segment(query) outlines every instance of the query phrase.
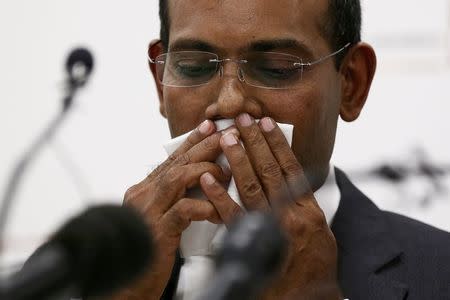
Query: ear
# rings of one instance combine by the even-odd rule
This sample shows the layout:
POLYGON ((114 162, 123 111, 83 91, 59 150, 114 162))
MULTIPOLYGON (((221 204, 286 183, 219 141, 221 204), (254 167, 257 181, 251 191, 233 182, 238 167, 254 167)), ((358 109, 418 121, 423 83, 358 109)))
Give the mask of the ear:
MULTIPOLYGON (((158 94, 160 107, 160 112, 162 116, 166 118, 167 116, 164 103, 163 91, 163 87, 158 77, 156 70, 156 65, 152 63, 151 64, 149 60, 149 67, 154 79, 156 86, 158 94)), ((156 39, 151 41, 148 48, 148 56, 149 58, 154 59, 159 55, 164 53, 164 48, 162 44, 161 40, 156 39)))
POLYGON ((344 121, 351 122, 357 119, 361 112, 368 96, 368 95, 376 69, 376 57, 375 52, 371 46, 365 43, 359 43, 350 48, 341 65, 340 72, 342 75, 342 93, 340 111, 340 116, 344 121))

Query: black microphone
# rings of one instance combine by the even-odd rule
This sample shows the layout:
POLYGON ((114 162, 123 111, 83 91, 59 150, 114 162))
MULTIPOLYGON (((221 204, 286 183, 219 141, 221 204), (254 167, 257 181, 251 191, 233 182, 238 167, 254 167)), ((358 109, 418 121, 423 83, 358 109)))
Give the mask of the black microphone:
POLYGON ((89 50, 85 48, 77 48, 72 50, 68 57, 66 61, 66 70, 69 76, 75 83, 80 84, 85 83, 92 71, 93 70, 94 62, 93 56, 89 50))
POLYGON ((233 225, 231 227, 228 234, 225 238, 223 247, 218 254, 216 261, 216 273, 212 280, 208 285, 206 292, 199 298, 203 300, 248 299, 253 299, 268 281, 278 270, 285 256, 287 248, 287 241, 278 224, 274 217, 271 215, 253 212, 248 214, 233 225))
POLYGON ((61 293, 84 298, 107 295, 131 282, 148 269, 153 253, 153 245, 148 226, 132 208, 121 207, 112 205, 104 205, 89 209, 81 215, 68 221, 49 241, 39 248, 25 264, 24 268, 1 284, 0 291, 0 299, 17 300, 34 300, 47 299, 61 293))
POLYGON ((0 210, 0 254, 3 247, 3 235, 5 231, 10 211, 11 211, 15 196, 18 190, 22 177, 26 172, 30 164, 42 148, 54 135, 64 122, 71 107, 77 90, 85 85, 93 69, 94 63, 93 56, 87 49, 81 48, 77 48, 70 53, 66 60, 65 67, 67 74, 65 90, 65 94, 62 101, 62 110, 48 125, 43 131, 23 154, 17 162, 13 169, 6 186, 5 193, 2 200, 0 210))
POLYGON ((77 48, 72 50, 67 58, 65 66, 67 74, 67 83, 66 81, 67 94, 63 102, 63 110, 67 110, 71 106, 75 92, 79 88, 85 85, 88 80, 91 73, 93 69, 94 64, 94 60, 92 54, 88 49, 84 48, 77 48))

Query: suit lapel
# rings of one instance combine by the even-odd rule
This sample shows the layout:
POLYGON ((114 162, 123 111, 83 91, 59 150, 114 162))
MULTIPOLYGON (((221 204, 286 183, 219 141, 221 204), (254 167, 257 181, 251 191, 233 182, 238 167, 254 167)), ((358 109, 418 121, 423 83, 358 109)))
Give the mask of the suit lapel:
POLYGON ((344 291, 346 297, 353 299, 388 299, 397 300, 406 299, 408 288, 402 283, 391 280, 383 271, 392 267, 401 267, 401 260, 402 248, 389 230, 389 226, 383 213, 361 192, 352 184, 342 171, 336 168, 336 180, 341 192, 341 200, 331 228, 337 240, 339 255, 338 267, 340 284, 344 291))

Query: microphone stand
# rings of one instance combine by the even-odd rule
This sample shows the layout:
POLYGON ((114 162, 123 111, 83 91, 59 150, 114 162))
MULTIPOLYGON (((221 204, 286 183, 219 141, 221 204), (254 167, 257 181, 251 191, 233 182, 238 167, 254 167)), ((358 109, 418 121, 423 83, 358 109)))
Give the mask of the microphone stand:
POLYGON ((241 300, 254 299, 269 280, 279 269, 286 254, 287 248, 287 240, 274 216, 266 214, 251 212, 231 226, 224 240, 223 245, 216 257, 215 261, 216 265, 216 272, 211 281, 198 299, 201 300, 222 300, 237 299, 241 300))
POLYGON ((22 179, 29 166, 42 148, 55 134, 59 129, 65 120, 72 106, 76 93, 87 81, 93 66, 93 62, 92 55, 85 49, 76 49, 70 54, 66 64, 66 68, 68 75, 66 82, 65 95, 62 102, 63 106, 60 112, 48 125, 44 130, 31 145, 30 147, 17 162, 9 178, 0 208, 0 253, 2 253, 3 245, 3 239, 10 211, 22 179))

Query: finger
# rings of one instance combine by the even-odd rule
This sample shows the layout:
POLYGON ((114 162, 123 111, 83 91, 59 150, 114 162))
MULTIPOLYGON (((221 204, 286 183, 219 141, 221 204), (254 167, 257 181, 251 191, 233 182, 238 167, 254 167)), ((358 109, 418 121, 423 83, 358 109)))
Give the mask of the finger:
POLYGON ((194 146, 196 145, 210 135, 214 133, 216 129, 214 124, 215 123, 209 120, 205 120, 190 134, 189 135, 183 143, 174 153, 175 157, 181 154, 186 152, 194 146))
POLYGON ((243 216, 244 212, 240 206, 236 203, 231 198, 223 186, 215 179, 213 175, 209 173, 206 173, 201 176, 200 181, 202 189, 204 193, 212 204, 214 205, 218 213, 225 224, 229 225, 239 217, 243 216))
POLYGON ((308 195, 312 193, 309 183, 305 175, 302 167, 298 161, 283 133, 279 127, 273 119, 266 117, 261 120, 259 124, 266 139, 271 149, 271 150, 279 164, 289 189, 295 198, 304 195, 308 195))
POLYGON ((227 133, 222 136, 221 141, 222 149, 228 161, 238 189, 241 200, 247 210, 262 210, 267 211, 270 207, 258 178, 255 173, 249 159, 240 143, 238 141, 236 136, 232 133, 227 133))
POLYGON ((206 200, 184 198, 180 200, 163 215, 161 219, 161 223, 166 234, 170 237, 178 237, 190 225, 191 221, 203 221, 207 220, 215 223, 219 223, 221 219, 217 211, 212 203, 206 200))
POLYGON ((235 125, 233 125, 228 128, 222 131, 221 132, 222 135, 224 135, 228 133, 233 133, 239 140, 240 138, 240 132, 238 130, 235 125))
POLYGON ((218 182, 224 183, 228 183, 231 178, 231 172, 225 168, 222 167, 214 163, 208 162, 202 162, 193 164, 189 165, 180 167, 185 169, 186 177, 185 182, 188 189, 199 185, 203 170, 209 170, 207 171, 220 181, 218 182))
POLYGON ((194 130, 193 130, 179 148, 177 149, 161 164, 147 177, 150 180, 154 178, 169 167, 180 155, 186 153, 190 149, 196 145, 215 132, 216 130, 215 126, 213 122, 209 120, 205 120, 194 130))
POLYGON ((192 147, 186 152, 179 155, 174 161, 173 165, 186 165, 191 163, 195 163, 205 161, 209 161, 211 162, 216 160, 218 156, 222 153, 222 148, 221 150, 220 143, 221 133, 217 132, 210 136, 209 136, 197 144, 192 147))
MULTIPOLYGON (((283 175, 282 171, 277 161, 272 152, 270 147, 263 134, 260 127, 250 115, 246 113, 239 115, 236 121, 247 154, 258 177, 263 186, 266 195, 271 205, 283 198, 289 198, 289 194, 283 175)), ((291 199, 283 199, 288 201, 291 199)))
POLYGON ((154 192, 154 202, 152 206, 152 213, 165 213, 178 199, 182 198, 188 189, 198 185, 201 175, 208 172, 214 175, 219 181, 226 182, 231 178, 230 173, 226 172, 217 164, 209 162, 202 162, 200 163, 196 163, 183 166, 177 166, 173 167, 159 177, 154 192))

